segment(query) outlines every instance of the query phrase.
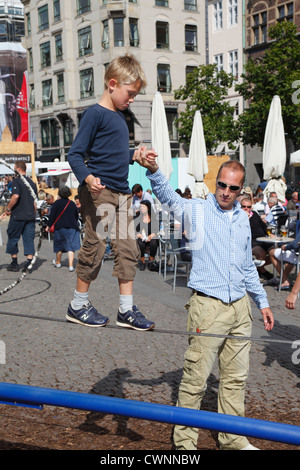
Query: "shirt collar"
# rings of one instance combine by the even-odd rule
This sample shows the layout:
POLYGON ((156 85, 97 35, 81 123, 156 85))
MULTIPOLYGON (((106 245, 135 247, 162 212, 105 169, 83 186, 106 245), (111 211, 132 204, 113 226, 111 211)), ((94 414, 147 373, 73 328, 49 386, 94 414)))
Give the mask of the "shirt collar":
MULTIPOLYGON (((224 213, 227 212, 220 207, 216 199, 215 194, 209 193, 207 197, 207 199, 210 203, 214 205, 216 209, 224 213)), ((241 210, 241 206, 239 202, 236 200, 233 205, 233 212, 239 211, 241 210)))

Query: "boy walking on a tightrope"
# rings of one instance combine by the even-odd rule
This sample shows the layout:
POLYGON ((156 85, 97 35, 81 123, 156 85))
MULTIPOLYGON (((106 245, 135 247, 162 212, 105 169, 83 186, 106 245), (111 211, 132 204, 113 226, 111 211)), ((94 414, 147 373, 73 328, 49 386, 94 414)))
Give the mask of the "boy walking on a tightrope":
POLYGON ((132 217, 129 213, 131 202, 131 193, 128 181, 129 164, 132 163, 133 152, 129 152, 129 130, 122 111, 128 108, 142 88, 147 85, 144 73, 138 61, 133 56, 127 55, 113 60, 106 69, 105 78, 105 89, 100 102, 87 109, 82 116, 78 132, 68 155, 68 160, 72 169, 80 184, 81 212, 85 226, 85 237, 78 255, 78 262, 76 267, 77 281, 74 297, 68 308, 67 320, 92 327, 105 326, 109 321, 108 317, 98 312, 88 300, 89 284, 97 278, 107 245, 105 227, 113 225, 114 229, 111 239, 114 256, 114 267, 112 275, 118 278, 120 298, 120 302, 116 325, 139 330, 149 330, 154 328, 154 323, 146 319, 133 302, 133 283, 139 254, 135 237, 132 217), (89 159, 85 163, 86 155, 89 159))

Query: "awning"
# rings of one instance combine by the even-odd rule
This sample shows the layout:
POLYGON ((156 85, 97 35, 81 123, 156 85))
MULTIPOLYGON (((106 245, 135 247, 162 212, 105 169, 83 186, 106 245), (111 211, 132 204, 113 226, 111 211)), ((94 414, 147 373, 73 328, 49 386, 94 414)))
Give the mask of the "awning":
POLYGON ((0 164, 0 175, 10 175, 14 174, 14 171, 10 169, 6 166, 2 164, 0 164))
POLYGON ((54 177, 59 176, 66 174, 68 174, 72 171, 70 169, 66 169, 66 170, 51 170, 47 172, 41 173, 38 174, 39 177, 54 176, 54 177))

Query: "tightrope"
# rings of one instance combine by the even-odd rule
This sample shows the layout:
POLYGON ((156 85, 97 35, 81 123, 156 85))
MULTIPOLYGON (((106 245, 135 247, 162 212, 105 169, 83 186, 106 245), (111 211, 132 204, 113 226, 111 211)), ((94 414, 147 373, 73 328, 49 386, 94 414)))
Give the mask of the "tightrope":
MULTIPOLYGON (((9 291, 21 282, 32 269, 36 261, 39 256, 39 252, 41 247, 42 241, 42 231, 40 230, 38 245, 34 255, 31 262, 27 268, 18 279, 0 291, 0 295, 4 295, 5 293, 9 291)), ((0 159, 0 163, 4 165, 12 171, 15 171, 21 179, 29 191, 31 195, 36 203, 38 202, 38 199, 33 189, 29 183, 27 182, 26 178, 16 170, 12 169, 10 165, 8 165, 6 161, 2 159, 0 159)))
MULTIPOLYGON (((136 330, 128 328, 124 328, 114 325, 109 324, 104 328, 100 328, 101 332, 105 331, 107 329, 114 329, 125 332, 129 332, 149 335, 150 337, 155 334, 164 334, 184 336, 193 336, 212 337, 245 341, 258 342, 280 343, 285 344, 291 345, 297 340, 284 340, 268 338, 260 338, 244 336, 224 335, 218 334, 214 334, 199 332, 191 332, 175 330, 168 330, 164 329, 156 328, 148 332, 137 332, 136 330)), ((0 311, 0 315, 7 316, 16 316, 25 318, 29 318, 37 320, 49 321, 53 321, 63 323, 72 326, 77 327, 79 326, 64 319, 60 319, 51 317, 40 316, 29 314, 18 313, 10 312, 4 312, 0 311)))

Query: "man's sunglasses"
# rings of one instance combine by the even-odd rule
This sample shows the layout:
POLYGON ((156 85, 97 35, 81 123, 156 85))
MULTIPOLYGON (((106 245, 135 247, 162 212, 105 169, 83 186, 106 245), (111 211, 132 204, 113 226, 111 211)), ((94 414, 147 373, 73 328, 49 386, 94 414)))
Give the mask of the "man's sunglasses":
POLYGON ((252 206, 242 205, 241 205, 242 208, 250 208, 251 210, 252 206))
POLYGON ((231 192, 236 192, 240 190, 241 188, 240 186, 232 185, 227 185, 226 183, 219 181, 217 181, 217 186, 222 189, 226 189, 227 187, 229 188, 231 192))

